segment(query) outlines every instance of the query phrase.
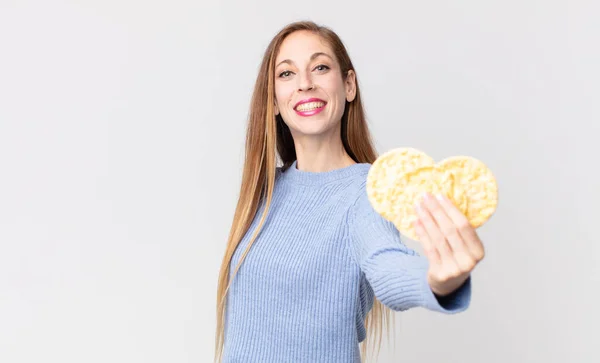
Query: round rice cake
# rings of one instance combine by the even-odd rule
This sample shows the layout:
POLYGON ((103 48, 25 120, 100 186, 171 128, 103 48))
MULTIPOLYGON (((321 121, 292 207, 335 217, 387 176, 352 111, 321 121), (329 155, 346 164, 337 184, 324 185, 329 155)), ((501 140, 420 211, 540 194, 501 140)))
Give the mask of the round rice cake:
POLYGON ((394 185, 399 178, 405 173, 426 166, 433 166, 435 163, 434 159, 422 151, 412 148, 405 147, 393 149, 379 156, 372 165, 367 176, 367 180, 366 187, 369 200, 376 211, 381 214, 389 214, 389 210, 394 208, 393 204, 394 185))
POLYGON ((450 199, 454 204, 460 208, 466 208, 466 199, 461 189, 456 187, 456 181, 454 175, 450 172, 434 165, 432 166, 424 166, 405 173, 395 182, 390 192, 390 203, 391 207, 381 214, 385 218, 393 223, 400 232, 412 239, 418 240, 413 224, 417 217, 415 206, 422 198, 424 193, 429 193, 433 195, 441 194, 450 199))
POLYGON ((498 188, 496 179, 490 169, 481 161, 469 156, 452 156, 441 161, 436 164, 440 169, 451 172, 455 178, 455 192, 463 193, 467 200, 467 207, 463 212, 474 229, 484 224, 492 215, 496 210, 498 202, 498 188))
POLYGON ((496 209, 498 201, 498 189, 495 177, 491 172, 480 160, 467 156, 455 156, 447 158, 437 163, 428 155, 416 149, 410 148, 398 148, 381 155, 373 164, 367 176, 367 194, 373 208, 382 216, 393 223, 401 233, 413 239, 418 239, 412 225, 416 217, 415 205, 425 192, 445 195, 466 217, 474 228, 479 227, 489 219, 496 209))

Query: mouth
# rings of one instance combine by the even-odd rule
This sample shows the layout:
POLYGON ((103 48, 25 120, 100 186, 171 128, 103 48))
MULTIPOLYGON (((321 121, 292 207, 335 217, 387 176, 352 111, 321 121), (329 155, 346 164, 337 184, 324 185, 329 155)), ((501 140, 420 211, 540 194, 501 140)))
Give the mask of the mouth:
POLYGON ((301 116, 311 116, 316 114, 322 111, 327 103, 327 102, 317 98, 312 98, 304 100, 297 103, 294 109, 297 114, 301 116))

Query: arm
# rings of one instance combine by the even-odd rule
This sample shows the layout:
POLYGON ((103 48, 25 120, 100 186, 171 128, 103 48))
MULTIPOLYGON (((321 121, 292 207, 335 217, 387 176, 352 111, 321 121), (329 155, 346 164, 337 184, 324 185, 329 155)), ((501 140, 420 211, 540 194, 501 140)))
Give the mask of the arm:
POLYGON ((467 278, 464 283, 451 293, 442 297, 435 295, 427 279, 429 264, 428 260, 405 246, 401 241, 400 234, 394 225, 385 219, 373 209, 367 197, 364 184, 349 211, 347 221, 348 225, 350 249, 372 288, 375 295, 383 304, 397 311, 405 310, 415 307, 422 307, 435 311, 446 313, 455 313, 463 311, 469 307, 471 293, 471 278, 467 278))

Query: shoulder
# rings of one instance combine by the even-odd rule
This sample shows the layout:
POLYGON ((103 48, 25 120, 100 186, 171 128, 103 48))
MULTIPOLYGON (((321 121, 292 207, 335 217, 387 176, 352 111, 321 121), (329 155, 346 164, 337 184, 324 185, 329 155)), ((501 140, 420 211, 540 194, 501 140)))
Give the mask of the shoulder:
POLYGON ((368 189, 368 175, 371 165, 365 164, 363 176, 358 181, 357 179, 349 206, 346 222, 351 223, 350 229, 355 231, 368 226, 378 226, 379 229, 396 234, 396 228, 394 224, 377 211, 372 200, 370 199, 368 189))
POLYGON ((353 189, 350 208, 353 212, 361 214, 362 213, 374 211, 368 197, 367 188, 367 179, 371 164, 363 163, 365 164, 360 164, 360 173, 357 174, 357 176, 353 182, 353 189))

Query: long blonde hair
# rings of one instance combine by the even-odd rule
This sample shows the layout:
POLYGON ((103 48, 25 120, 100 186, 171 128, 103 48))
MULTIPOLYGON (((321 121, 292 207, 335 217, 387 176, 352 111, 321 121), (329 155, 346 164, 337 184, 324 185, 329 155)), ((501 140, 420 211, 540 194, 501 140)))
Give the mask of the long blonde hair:
MULTIPOLYGON (((258 226, 233 273, 234 277, 264 223, 271 202, 274 186, 278 155, 283 164, 283 170, 287 169, 296 158, 294 143, 289 129, 279 115, 275 115, 274 86, 275 58, 284 39, 294 31, 307 30, 319 35, 330 45, 339 63, 344 80, 350 70, 355 70, 341 39, 330 29, 310 21, 298 21, 290 24, 283 28, 272 40, 265 51, 252 95, 245 143, 245 158, 239 197, 229 235, 226 249, 222 262, 219 276, 217 294, 217 321, 215 345, 215 362, 221 362, 223 352, 226 297, 230 285, 229 276, 231 260, 235 250, 251 224, 261 202, 266 200, 265 209, 258 226)), ((346 103, 341 125, 341 136, 345 150, 357 163, 373 163, 377 156, 367 124, 357 79, 355 100, 346 103)), ((391 310, 375 299, 372 309, 365 318, 365 326, 368 334, 361 347, 361 356, 365 361, 367 353, 367 344, 379 351, 384 324, 388 331, 394 322, 391 310)))

